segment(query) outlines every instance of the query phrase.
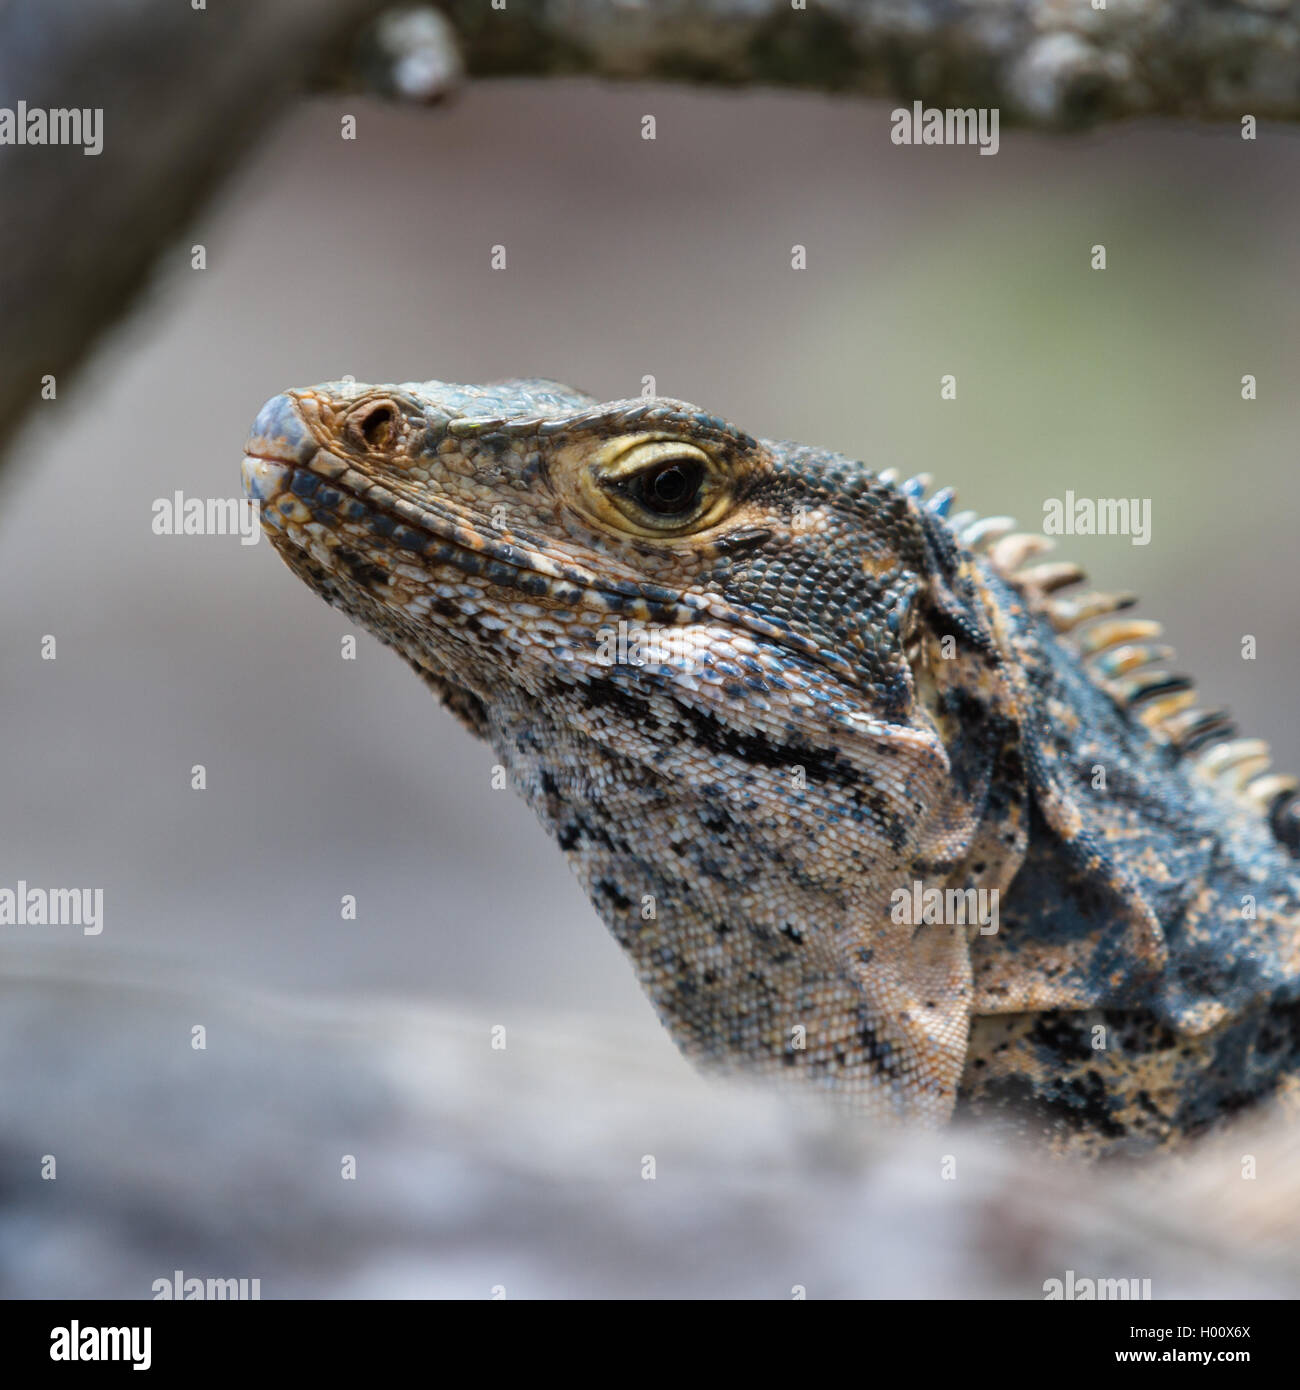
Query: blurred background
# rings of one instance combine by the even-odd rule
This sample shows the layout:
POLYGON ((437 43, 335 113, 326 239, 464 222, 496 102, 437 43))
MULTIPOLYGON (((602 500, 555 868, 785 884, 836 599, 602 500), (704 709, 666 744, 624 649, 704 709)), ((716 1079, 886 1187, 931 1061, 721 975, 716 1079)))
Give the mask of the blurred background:
POLYGON ((103 886, 104 933, 84 939, 71 928, 4 928, 4 945, 59 945, 89 972, 145 955, 186 977, 305 996, 470 1006, 503 1023, 540 1013, 612 1020, 666 1069, 687 1071, 556 850, 512 793, 490 788, 491 751, 470 739, 402 663, 363 633, 358 661, 339 660, 346 623, 289 574, 265 542, 152 534, 154 499, 238 495, 241 446, 259 405, 274 392, 348 374, 372 382, 549 375, 605 399, 640 394, 643 377, 764 437, 798 439, 958 486, 962 504, 1040 527, 1045 499, 1065 496, 1150 498, 1153 539, 1063 537, 1057 553, 1083 563, 1098 587, 1137 590, 1209 702, 1230 704, 1244 732, 1270 739, 1281 771, 1299 770, 1296 420, 1299 139, 1294 131, 1134 127, 1065 140, 1003 129, 999 153, 890 144, 890 105, 801 95, 518 81, 475 84, 444 109, 398 110, 351 95, 303 101, 175 246, 145 301, 30 420, 0 487, 0 622, 5 722, 0 742, 0 884, 103 886), (342 113, 357 115, 357 140, 339 139, 342 113), (357 921, 340 920, 341 895, 356 895, 357 921), (193 764, 207 767, 207 791, 189 789, 193 764), (1242 375, 1258 378, 1258 400, 1241 400, 1242 375), (956 375, 957 400, 940 400, 942 375, 956 375), (57 638, 57 661, 39 659, 44 634, 57 638), (1257 636, 1258 659, 1241 659, 1243 634, 1257 636), (206 247, 207 269, 191 269, 191 244, 206 247), (807 269, 791 269, 792 245, 807 247, 807 269), (1090 269, 1093 245, 1106 246, 1107 269, 1090 269), (643 115, 656 116, 657 140, 641 139, 643 115), (489 268, 499 242, 509 268, 489 268))
POLYGON ((1294 235, 1300 137, 1268 128, 1254 145, 1228 132, 1144 128, 1067 141, 1005 131, 996 158, 965 148, 891 146, 888 106, 805 96, 501 82, 476 86, 444 111, 401 111, 353 98, 304 103, 175 249, 148 300, 25 431, 0 510, 0 627, 6 634, 0 816, 3 881, 103 885, 107 927, 82 953, 149 947, 187 964, 281 986, 581 1007, 631 1015, 657 1043, 659 1027, 558 854, 511 792, 490 789, 491 752, 465 735, 402 663, 363 634, 357 662, 338 657, 346 624, 286 571, 266 543, 151 533, 154 498, 236 496, 241 445, 260 403, 273 392, 345 375, 376 382, 548 375, 607 399, 640 394, 643 376, 763 437, 801 439, 958 486, 962 504, 1040 527, 1046 497, 1150 497, 1153 539, 1064 537, 1057 548, 1103 587, 1135 589, 1211 702, 1230 703, 1244 731, 1271 739, 1282 770, 1300 769, 1292 693, 1300 680, 1294 360, 1300 345, 1300 243, 1294 235), (342 110, 358 114, 357 141, 339 139, 342 110), (342 894, 357 895, 358 921, 340 921, 342 894), (190 791, 192 764, 208 767, 208 790, 190 791), (190 243, 207 247, 207 270, 190 270, 190 243), (1258 659, 1241 660, 1242 634, 1258 636, 1258 659), (1259 400, 1241 401, 1244 373, 1257 376, 1259 400), (57 637, 57 661, 38 659, 45 633, 57 637), (507 247, 508 269, 490 270, 490 247, 507 247), (944 373, 957 376, 957 400, 939 399, 944 373), (790 269, 793 244, 807 246, 808 269, 790 269), (657 141, 639 138, 645 113, 657 116, 657 141), (1089 269, 1098 242, 1109 268, 1089 269))

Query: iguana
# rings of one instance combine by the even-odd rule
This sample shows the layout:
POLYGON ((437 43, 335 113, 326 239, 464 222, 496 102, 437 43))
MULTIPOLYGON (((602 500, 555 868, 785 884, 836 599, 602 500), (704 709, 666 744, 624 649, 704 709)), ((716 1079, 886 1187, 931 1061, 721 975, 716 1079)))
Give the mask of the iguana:
POLYGON ((308 586, 398 651, 495 757, 560 846, 683 1053, 705 1066, 769 1074, 826 1090, 873 1118, 936 1124, 971 1114, 1086 1156, 1164 1148, 1267 1096, 1292 1101, 1300 1068, 1300 849, 1294 780, 1268 772, 1265 745, 1236 737, 1225 714, 1198 710, 1189 681, 1168 672, 1156 624, 1122 616, 1128 597, 1068 590, 1084 577, 1075 565, 1039 561, 1046 537, 1015 532, 1009 519, 953 513, 953 491, 805 445, 761 440, 685 402, 658 397, 603 403, 559 383, 527 379, 485 385, 329 383, 273 397, 258 414, 243 464, 244 484, 279 555, 308 586))

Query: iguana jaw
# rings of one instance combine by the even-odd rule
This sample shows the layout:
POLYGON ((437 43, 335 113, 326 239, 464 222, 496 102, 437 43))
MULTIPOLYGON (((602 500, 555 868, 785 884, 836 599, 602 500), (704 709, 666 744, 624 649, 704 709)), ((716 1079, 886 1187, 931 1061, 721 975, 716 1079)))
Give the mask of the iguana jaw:
MULTIPOLYGON (((260 506, 263 529, 286 560, 294 548, 307 552, 334 577, 329 601, 343 607, 348 587, 359 588, 367 601, 361 618, 373 627, 370 610, 375 602, 427 622, 430 616, 429 587, 458 590, 437 595, 442 617, 452 617, 445 604, 458 604, 472 615, 496 608, 546 609, 579 641, 595 645, 597 628, 612 621, 668 629, 706 623, 737 629, 833 668, 840 680, 853 680, 852 666, 836 653, 778 619, 729 600, 714 587, 694 587, 693 574, 726 564, 770 537, 759 514, 743 513, 735 524, 691 542, 699 557, 685 556, 675 582, 641 574, 618 549, 590 551, 603 537, 585 533, 586 546, 566 545, 559 504, 528 533, 495 513, 488 492, 479 506, 463 483, 473 461, 491 454, 494 444, 448 461, 438 448, 411 449, 411 478, 404 477, 391 459, 375 460, 330 447, 339 414, 375 398, 369 388, 354 386, 336 401, 321 387, 281 394, 264 404, 245 447, 242 471, 245 494, 260 506)), ((508 422, 471 418, 439 422, 457 438, 471 441, 479 432, 496 442, 508 422)), ((608 425, 573 424, 579 440, 624 430, 624 416, 613 414, 608 425)), ((543 468, 530 477, 530 495, 546 491, 543 468)), ((564 448, 550 421, 550 445, 564 448)), ((514 422, 510 428, 526 441, 525 425, 514 422)), ((583 526, 566 514, 562 521, 571 530, 583 526)), ((651 545, 633 540, 644 560, 651 545)), ((569 447, 581 457, 583 443, 569 447)))

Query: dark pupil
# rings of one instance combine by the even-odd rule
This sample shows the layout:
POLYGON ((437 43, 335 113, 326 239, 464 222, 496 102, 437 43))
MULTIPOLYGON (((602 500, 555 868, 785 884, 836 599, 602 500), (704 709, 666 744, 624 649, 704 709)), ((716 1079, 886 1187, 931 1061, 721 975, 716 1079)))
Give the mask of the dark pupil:
POLYGON ((685 511, 693 504, 699 486, 700 468, 694 463, 678 464, 674 463, 657 469, 647 475, 643 483, 643 494, 646 504, 659 513, 673 514, 685 511))

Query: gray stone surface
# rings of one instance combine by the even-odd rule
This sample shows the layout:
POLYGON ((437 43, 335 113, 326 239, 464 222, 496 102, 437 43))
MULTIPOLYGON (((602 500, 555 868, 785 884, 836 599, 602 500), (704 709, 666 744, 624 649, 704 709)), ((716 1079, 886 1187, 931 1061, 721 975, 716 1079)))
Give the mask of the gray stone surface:
POLYGON ((259 1278, 261 1297, 459 1297, 755 1297, 1042 1298, 1044 1281, 1065 1276, 1151 1279, 1153 1297, 1293 1297, 1300 1293, 1300 1183, 1295 1136, 1247 1134, 1178 1162, 1087 1171, 1000 1148, 976 1133, 878 1133, 783 1095, 712 1084, 648 1051, 616 1026, 528 1017, 507 1026, 504 1049, 493 1049, 490 1014, 353 1001, 288 1002, 265 993, 194 988, 136 958, 88 973, 64 952, 10 955, 0 1003, 0 1297, 151 1297, 155 1279, 259 1278), (1254 1154, 1257 1177, 1242 1177, 1246 1154, 1254 1154), (206 1029, 205 1048, 192 1047, 194 1026, 206 1029), (41 1177, 52 1154, 56 1177, 41 1177))

